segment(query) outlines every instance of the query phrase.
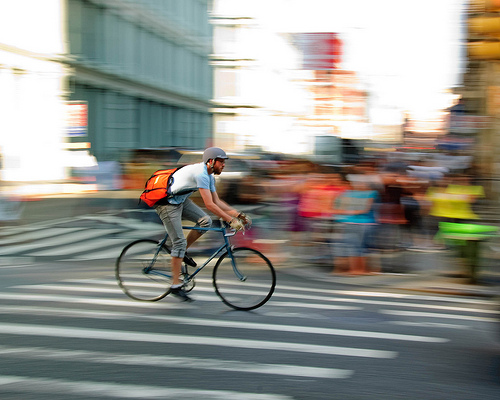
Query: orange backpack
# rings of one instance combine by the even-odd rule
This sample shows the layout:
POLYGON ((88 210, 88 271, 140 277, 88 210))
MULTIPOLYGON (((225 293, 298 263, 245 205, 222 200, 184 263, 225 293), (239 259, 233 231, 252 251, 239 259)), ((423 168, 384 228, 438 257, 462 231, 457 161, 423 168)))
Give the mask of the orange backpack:
POLYGON ((160 200, 165 198, 169 195, 168 191, 173 181, 172 174, 181 168, 183 166, 175 168, 164 170, 158 170, 146 181, 145 188, 140 197, 140 200, 144 201, 148 206, 152 207, 160 200))

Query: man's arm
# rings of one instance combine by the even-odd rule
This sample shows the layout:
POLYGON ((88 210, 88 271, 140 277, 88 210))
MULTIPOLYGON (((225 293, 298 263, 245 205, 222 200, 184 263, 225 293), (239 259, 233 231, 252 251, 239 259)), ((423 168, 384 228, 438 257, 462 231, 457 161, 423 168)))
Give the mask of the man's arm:
POLYGON ((199 191, 206 208, 211 212, 224 220, 224 221, 229 222, 234 218, 238 218, 239 212, 230 206, 219 198, 216 192, 212 192, 208 189, 204 189, 200 188, 199 191))

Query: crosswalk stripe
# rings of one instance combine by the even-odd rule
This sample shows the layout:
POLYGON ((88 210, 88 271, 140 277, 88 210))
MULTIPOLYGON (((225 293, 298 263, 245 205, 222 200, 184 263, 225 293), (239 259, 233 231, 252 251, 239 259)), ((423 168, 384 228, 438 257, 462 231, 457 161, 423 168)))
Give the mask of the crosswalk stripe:
POLYGON ((33 224, 28 226, 10 227, 6 227, 1 230, 0 231, 0 237, 4 237, 31 232, 34 231, 40 231, 45 229, 49 229, 46 227, 42 227, 36 226, 33 224))
POLYGON ((18 285, 12 286, 9 288, 18 289, 43 290, 56 291, 86 292, 114 293, 123 293, 116 282, 111 285, 94 287, 96 286, 89 286, 57 284, 46 284, 24 285, 18 285))
POLYGON ((312 309, 333 310, 363 310, 363 307, 351 306, 334 305, 330 304, 306 303, 282 302, 273 300, 270 304, 274 307, 278 307, 297 308, 308 308, 312 309))
MULTIPOLYGON (((146 234, 150 235, 156 233, 165 233, 165 228, 158 217, 158 223, 152 222, 147 222, 132 218, 128 218, 118 217, 110 215, 88 215, 80 217, 83 220, 93 220, 102 223, 102 222, 121 226, 136 230, 144 231, 146 234)), ((156 211, 152 210, 151 211, 156 215, 156 211)))
POLYGON ((181 344, 195 346, 206 346, 229 347, 235 348, 280 351, 317 354, 370 358, 388 359, 397 357, 397 352, 393 351, 320 345, 286 342, 263 341, 247 339, 238 339, 223 337, 166 334, 103 329, 75 328, 43 325, 0 323, 0 333, 5 334, 32 336, 40 336, 118 341, 181 344))
POLYGON ((421 312, 405 311, 391 310, 379 310, 379 313, 390 315, 400 316, 421 317, 427 317, 447 319, 455 319, 464 320, 479 321, 494 322, 498 322, 498 318, 494 318, 474 316, 459 314, 447 314, 439 313, 421 312))
MULTIPOLYGON (((88 260, 111 259, 116 259, 121 253, 124 247, 120 246, 115 247, 104 250, 92 252, 88 254, 84 255, 79 255, 75 256, 76 259, 83 260, 88 260)), ((133 252, 128 253, 133 255, 133 252)), ((130 242, 130 239, 128 239, 128 242, 130 242)))
POLYGON ((90 250, 96 250, 96 251, 105 247, 112 247, 115 249, 119 246, 124 244, 130 242, 129 238, 120 239, 118 238, 101 238, 83 242, 78 242, 74 244, 62 246, 63 247, 48 249, 30 253, 30 255, 35 256, 63 256, 90 250))
POLYGON ((359 297, 365 297, 392 298, 409 300, 428 301, 437 301, 447 303, 463 303, 465 302, 469 304, 494 304, 491 300, 469 298, 465 299, 451 296, 439 296, 417 295, 402 293, 377 292, 365 291, 342 290, 328 289, 323 289, 315 287, 313 290, 307 287, 293 286, 280 285, 280 289, 285 290, 309 292, 311 291, 318 293, 359 297))
POLYGON ((278 290, 279 286, 277 284, 277 289, 272 298, 280 297, 319 301, 332 302, 348 302, 362 304, 367 304, 389 306, 419 308, 454 311, 460 312, 483 313, 497 314, 500 313, 496 310, 481 309, 464 307, 454 307, 448 306, 417 303, 410 303, 387 301, 372 300, 352 298, 340 298, 338 297, 334 298, 311 295, 303 295, 296 293, 292 294, 284 293, 278 290))
POLYGON ((433 322, 421 322, 401 321, 388 321, 388 323, 394 325, 407 326, 416 327, 414 326, 422 327, 439 328, 456 329, 460 330, 469 329, 472 327, 465 325, 449 324, 433 322))
POLYGON ((122 229, 95 229, 93 230, 87 230, 79 232, 76 232, 59 237, 42 239, 34 243, 9 246, 0 250, 0 255, 16 254, 16 253, 36 250, 43 247, 56 246, 60 246, 72 243, 107 235, 115 233, 122 232, 122 229))
POLYGON ((332 379, 345 379, 351 377, 354 371, 345 369, 299 366, 284 364, 274 364, 238 361, 232 361, 191 357, 160 356, 144 354, 129 354, 79 350, 65 350, 52 348, 30 347, 20 347, 0 346, 0 355, 6 355, 19 358, 55 360, 57 361, 68 360, 72 362, 88 362, 92 363, 126 365, 197 369, 252 373, 260 374, 332 379))
MULTIPOLYGON (((253 330, 286 332, 336 336, 343 336, 376 339, 405 341, 435 343, 445 343, 450 340, 444 338, 414 335, 398 334, 378 332, 325 328, 320 328, 308 326, 286 325, 214 320, 208 319, 179 317, 160 315, 145 315, 130 313, 101 311, 95 312, 76 310, 56 309, 59 314, 68 317, 107 318, 116 318, 133 320, 144 319, 159 321, 167 321, 185 325, 204 326, 253 330)), ((29 309, 32 313, 53 313, 48 308, 34 307, 29 309)), ((6 305, 0 310, 0 314, 15 310, 6 305)), ((21 309, 17 308, 17 310, 26 312, 28 309, 21 309)))
MULTIPOLYGON (((49 284, 31 285, 19 285, 13 286, 10 288, 19 289, 43 290, 60 291, 83 292, 94 293, 123 293, 118 287, 115 281, 111 287, 74 286, 49 284)), ((307 308, 311 308, 329 310, 362 310, 362 307, 340 305, 320 304, 285 302, 273 301, 272 306, 277 307, 307 308)), ((197 281, 196 291, 210 292, 214 291, 212 286, 203 287, 198 284, 206 284, 211 282, 209 280, 201 281, 197 281)))
MULTIPOLYGON (((473 304, 496 305, 494 301, 488 300, 468 299, 455 299, 448 296, 448 298, 437 298, 426 296, 422 297, 411 295, 409 299, 419 301, 419 303, 411 303, 397 302, 367 299, 358 299, 358 292, 337 290, 321 289, 315 287, 311 288, 303 288, 283 285, 278 281, 275 292, 273 295, 273 299, 278 296, 292 298, 318 300, 332 302, 351 302, 361 304, 366 304, 422 308, 442 309, 446 309, 454 311, 463 311, 498 314, 498 310, 494 310, 471 308, 453 307, 442 305, 428 305, 420 303, 423 301, 431 301, 435 300, 439 301, 464 304, 473 304), (326 297, 316 296, 317 293, 331 294, 331 297, 326 297), (313 293, 313 297, 302 295, 296 292, 313 293), (333 295, 342 295, 350 297, 339 297, 333 295), (293 293, 284 293, 288 289, 293 293)), ((115 285, 116 281, 109 279, 101 279, 92 278, 88 279, 68 279, 63 282, 76 283, 90 283, 98 285, 115 285)), ((202 282, 212 284, 212 279, 203 277, 203 272, 195 278, 197 283, 202 282)), ((369 292, 361 292, 360 297, 367 297, 369 292)), ((386 297, 393 298, 393 293, 387 293, 386 297)), ((378 292, 375 297, 382 297, 378 292)), ((300 307, 303 302, 294 306, 300 307)))
MULTIPOLYGON (((49 302, 62 302, 80 304, 93 304, 124 307, 131 308, 146 308, 171 309, 172 307, 187 308, 194 307, 186 302, 180 303, 173 302, 169 303, 151 302, 140 302, 131 300, 125 297, 122 299, 116 299, 94 298, 57 295, 24 294, 13 293, 0 293, 0 299, 26 301, 49 302)), ((205 301, 209 301, 209 299, 202 299, 205 301)), ((213 301, 217 301, 215 297, 213 301)))
POLYGON ((177 388, 173 387, 108 383, 93 381, 73 381, 60 379, 38 378, 19 376, 0 375, 0 387, 7 391, 13 392, 30 393, 48 393, 74 395, 79 396, 86 395, 94 397, 99 396, 122 399, 126 398, 149 399, 166 399, 193 398, 207 400, 291 400, 291 397, 283 395, 250 393, 222 390, 204 390, 177 388))
MULTIPOLYGON (((384 310, 378 311, 383 314, 403 316, 429 317, 454 319, 471 320, 489 322, 498 322, 497 318, 471 316, 460 314, 450 314, 410 311, 384 310)), ((66 286, 44 284, 40 285, 19 285, 12 287, 19 289, 41 289, 55 291, 59 290, 63 291, 82 292, 109 293, 122 293, 119 288, 96 287, 66 286)), ((324 304, 311 304, 287 302, 279 302, 273 301, 271 306, 278 307, 289 307, 318 309, 341 310, 359 310, 359 307, 339 306, 324 304)), ((0 295, 0 299, 9 299, 43 301, 68 301, 68 297, 59 297, 40 295, 12 294, 5 293, 0 295)), ((93 304, 124 305, 130 305, 130 303, 122 300, 117 304, 114 300, 97 300, 87 299, 86 304, 93 304)), ((197 291, 203 291, 212 293, 213 289, 209 287, 205 288, 197 286, 197 291)), ((214 297, 211 298, 203 297, 203 301, 220 301, 214 297)), ((149 307, 146 305, 152 303, 131 303, 141 307, 149 307)), ((437 338, 428 340, 424 339, 423 341, 440 341, 443 339, 437 338)), ((76 297, 76 302, 81 302, 81 298, 76 297)))
MULTIPOLYGON (((352 298, 330 297, 325 297, 313 295, 304 295, 297 293, 282 293, 280 284, 278 284, 269 305, 278 304, 277 299, 281 297, 294 299, 323 302, 325 307, 324 302, 331 303, 337 302, 348 303, 363 304, 380 305, 390 307, 397 307, 420 308, 438 310, 443 310, 459 312, 466 312, 484 314, 500 314, 498 310, 494 309, 483 309, 464 307, 456 307, 441 305, 434 305, 419 303, 411 303, 375 300, 352 298)), ((86 279, 80 280, 75 279, 64 281, 66 282, 79 283, 77 282, 116 286, 116 281, 111 280, 93 279, 86 279)), ((317 304, 311 303, 298 303, 293 306, 307 308, 317 308, 317 304)), ((211 280, 206 278, 196 278, 196 283, 206 283, 211 284, 211 280)), ((204 288, 197 285, 195 291, 199 291, 212 292, 213 288, 204 288)), ((316 292, 316 289, 309 289, 309 292, 316 292)), ((243 293, 239 288, 237 293, 243 293)), ((147 287, 146 283, 142 284, 147 287)), ((252 286, 250 283, 248 286, 252 286)), ((288 304, 284 302, 283 304, 288 304)))
POLYGON ((20 233, 13 235, 11 235, 7 238, 0 240, 0 245, 4 246, 9 244, 30 241, 38 239, 45 239, 50 237, 59 236, 74 232, 83 230, 84 228, 74 227, 76 228, 52 228, 40 230, 32 231, 24 233, 20 233))
POLYGON ((104 293, 118 293, 123 294, 123 293, 116 283, 113 287, 103 287, 81 286, 55 285, 54 284, 42 284, 38 285, 19 285, 13 286, 10 288, 19 289, 44 290, 57 291, 83 292, 104 293))

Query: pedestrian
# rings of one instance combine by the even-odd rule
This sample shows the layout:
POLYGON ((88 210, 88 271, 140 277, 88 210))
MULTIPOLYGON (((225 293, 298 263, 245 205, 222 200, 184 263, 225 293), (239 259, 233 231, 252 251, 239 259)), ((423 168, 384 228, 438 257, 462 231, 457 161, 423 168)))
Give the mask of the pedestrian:
POLYGON ((332 211, 334 219, 342 224, 342 237, 335 261, 334 272, 346 272, 352 275, 359 275, 371 273, 367 258, 373 243, 374 228, 378 225, 375 214, 376 205, 379 201, 379 195, 376 190, 372 190, 366 182, 362 180, 357 180, 351 183, 352 188, 343 192, 337 196, 332 211))
POLYGON ((185 238, 182 227, 182 219, 196 223, 197 226, 205 228, 210 227, 212 223, 212 218, 208 215, 189 198, 194 192, 199 191, 206 209, 229 224, 233 229, 244 230, 244 226, 251 224, 251 218, 238 211, 219 198, 216 190, 214 175, 220 175, 224 168, 228 157, 222 148, 211 147, 204 150, 202 162, 184 166, 172 174, 173 180, 167 196, 155 204, 155 209, 163 223, 169 236, 169 244, 171 248, 171 258, 172 278, 171 293, 184 301, 192 301, 183 289, 180 280, 182 261, 191 266, 196 266, 195 261, 185 253, 187 249, 207 231, 200 230, 191 230, 185 238))

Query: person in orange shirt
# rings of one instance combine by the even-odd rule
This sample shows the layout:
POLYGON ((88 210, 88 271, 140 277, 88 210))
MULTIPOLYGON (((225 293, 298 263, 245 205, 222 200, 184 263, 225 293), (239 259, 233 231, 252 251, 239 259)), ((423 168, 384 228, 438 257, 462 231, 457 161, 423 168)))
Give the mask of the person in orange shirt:
POLYGON ((331 208, 335 198, 347 188, 338 174, 316 173, 311 175, 301 187, 300 196, 297 208, 297 213, 296 217, 298 224, 301 228, 301 233, 307 232, 307 239, 303 236, 299 238, 295 237, 295 242, 297 246, 310 245, 314 242, 325 240, 324 234, 324 226, 329 224, 332 215, 331 208))

